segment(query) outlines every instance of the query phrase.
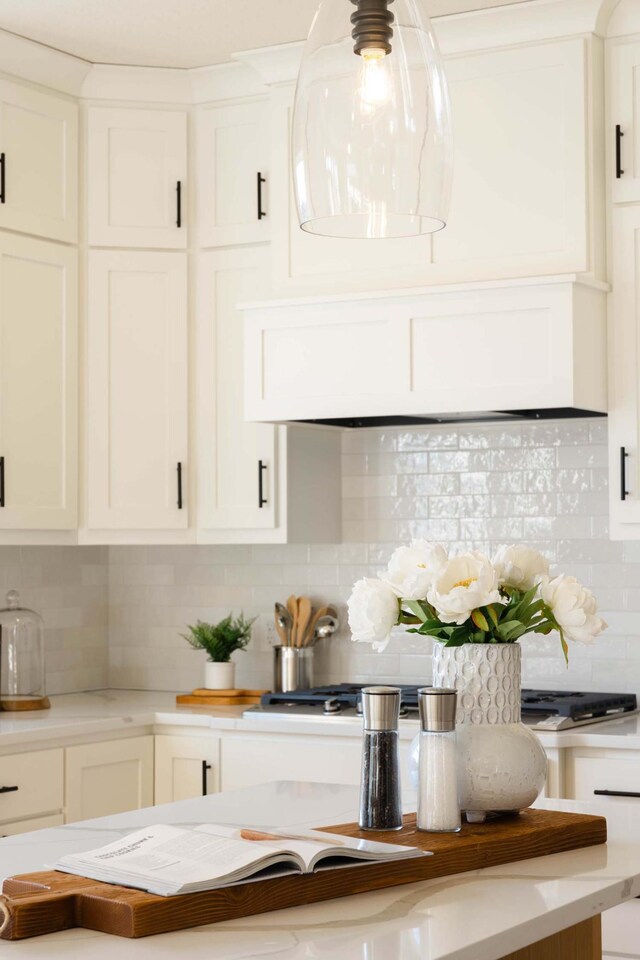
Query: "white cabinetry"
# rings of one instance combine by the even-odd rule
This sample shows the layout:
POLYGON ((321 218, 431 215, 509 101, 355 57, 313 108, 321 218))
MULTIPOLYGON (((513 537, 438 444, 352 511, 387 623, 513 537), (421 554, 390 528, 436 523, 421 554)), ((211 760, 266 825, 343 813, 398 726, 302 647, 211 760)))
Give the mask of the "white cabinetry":
POLYGON ((0 227, 73 243, 77 236, 78 151, 78 107, 72 101, 40 92, 0 79, 0 227))
POLYGON ((613 202, 640 202, 640 41, 613 43, 610 50, 610 85, 609 146, 612 151, 610 165, 613 202))
POLYGON ((258 421, 350 418, 396 415, 432 415, 482 411, 574 407, 595 411, 606 411, 606 309, 603 289, 565 277, 546 278, 545 282, 510 281, 489 285, 432 288, 403 294, 313 298, 252 305, 246 309, 245 344, 246 415, 258 421), (501 343, 502 376, 495 378, 494 343, 501 343))
MULTIPOLYGON (((221 738, 221 790, 229 790, 279 780, 296 780, 328 783, 359 784, 361 775, 362 738, 360 734, 352 739, 343 737, 291 735, 233 734, 221 738)), ((407 781, 406 772, 410 743, 405 741, 400 744, 400 761, 403 779, 407 781)), ((410 792, 406 782, 404 787, 410 792)))
POLYGON ((187 328, 186 261, 184 254, 112 251, 92 251, 89 262, 88 359, 88 526, 93 529, 150 529, 179 530, 187 528, 187 328))
POLYGON ((610 477, 609 489, 610 503, 610 532, 613 539, 636 539, 640 537, 640 303, 640 205, 614 207, 612 214, 613 240, 612 254, 613 264, 612 289, 609 307, 609 373, 610 405, 609 428, 610 477))
POLYGON ((0 838, 11 836, 28 832, 37 831, 64 825, 64 816, 60 814, 46 816, 29 818, 6 823, 0 823, 0 838))
POLYGON ((196 283, 197 295, 197 368, 198 538, 201 542, 284 542, 288 540, 329 541, 340 538, 340 498, 339 481, 340 437, 338 431, 309 427, 287 428, 247 421, 243 386, 245 350, 243 316, 237 305, 268 287, 268 248, 255 247, 203 252, 198 259, 196 283))
POLYGON ((74 249, 47 242, 0 233, 0 525, 0 529, 73 529, 77 523, 77 256, 74 249))
MULTIPOLYGON (((49 815, 59 815, 63 807, 63 752, 60 748, 0 757, 0 834, 7 835, 21 831, 18 827, 17 821, 49 815)), ((37 825, 30 826, 26 824, 23 830, 38 829, 37 825)))
POLYGON ((90 244, 98 246, 118 246, 160 248, 186 248, 186 185, 187 157, 186 112, 179 110, 163 110, 90 107, 88 121, 88 235, 90 244))
POLYGON ((66 822, 73 822, 141 808, 153 805, 153 770, 154 764, 153 735, 69 747, 66 751, 65 770, 66 822))
POLYGON ((301 232, 297 223, 291 190, 289 133, 292 91, 281 92, 275 115, 278 166, 274 194, 276 284, 283 293, 341 290, 377 289, 442 282, 492 279, 584 271, 600 277, 603 267, 603 190, 595 145, 602 133, 601 97, 593 91, 593 78, 599 78, 600 49, 596 41, 574 38, 449 57, 445 65, 452 99, 454 146, 452 207, 447 228, 429 238, 387 241, 379 243, 318 238, 301 232))
POLYGON ((258 101, 229 106, 206 106, 199 109, 195 119, 196 141, 196 221, 199 246, 212 247, 251 243, 268 240, 270 226, 269 169, 269 101, 258 101))
POLYGON ((155 794, 154 801, 156 805, 212 794, 218 791, 220 775, 219 758, 219 740, 217 736, 209 734, 201 737, 189 736, 160 735, 155 737, 155 794))

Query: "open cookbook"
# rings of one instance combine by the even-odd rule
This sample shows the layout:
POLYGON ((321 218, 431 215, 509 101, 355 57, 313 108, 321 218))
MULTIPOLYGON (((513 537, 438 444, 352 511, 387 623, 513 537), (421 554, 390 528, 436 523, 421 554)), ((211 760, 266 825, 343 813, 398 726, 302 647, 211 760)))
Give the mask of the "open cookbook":
POLYGON ((164 896, 192 893, 238 883, 291 873, 310 873, 315 870, 351 865, 356 861, 382 862, 430 855, 416 848, 334 835, 310 830, 294 831, 281 829, 269 830, 203 824, 189 829, 166 825, 152 825, 95 850, 64 856, 55 865, 56 870, 104 882, 133 887, 164 896))

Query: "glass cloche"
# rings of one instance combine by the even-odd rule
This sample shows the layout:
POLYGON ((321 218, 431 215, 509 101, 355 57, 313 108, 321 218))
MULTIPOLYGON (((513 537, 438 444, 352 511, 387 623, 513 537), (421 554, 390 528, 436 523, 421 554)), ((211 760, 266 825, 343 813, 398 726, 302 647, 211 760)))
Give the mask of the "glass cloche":
POLYGON ((7 593, 5 608, 0 610, 0 709, 7 711, 47 709, 50 705, 45 693, 44 632, 42 618, 34 611, 20 606, 18 591, 12 590, 7 593))

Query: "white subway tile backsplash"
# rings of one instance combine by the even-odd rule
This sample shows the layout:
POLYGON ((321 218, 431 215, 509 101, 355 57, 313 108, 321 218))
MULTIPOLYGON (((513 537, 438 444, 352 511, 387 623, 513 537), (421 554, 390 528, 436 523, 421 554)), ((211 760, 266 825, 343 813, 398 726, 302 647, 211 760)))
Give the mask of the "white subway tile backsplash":
POLYGON ((613 543, 608 540, 606 419, 450 426, 442 425, 354 430, 343 433, 343 543, 326 545, 150 546, 0 548, 0 593, 16 586, 26 603, 44 614, 47 631, 47 679, 51 693, 112 685, 135 688, 189 689, 202 683, 202 656, 190 649, 181 635, 195 619, 219 619, 231 612, 258 617, 248 651, 236 654, 238 685, 261 689, 270 685, 273 602, 306 592, 316 603, 333 602, 339 609, 342 627, 332 640, 316 647, 316 681, 385 679, 427 684, 431 676, 431 641, 399 629, 383 654, 374 654, 367 645, 351 643, 346 625, 346 603, 355 579, 379 574, 396 546, 417 536, 442 542, 452 551, 479 549, 489 553, 506 541, 531 542, 562 570, 594 589, 610 629, 592 648, 572 644, 569 668, 565 667, 557 635, 522 640, 525 684, 543 687, 601 689, 640 692, 640 543, 613 543))

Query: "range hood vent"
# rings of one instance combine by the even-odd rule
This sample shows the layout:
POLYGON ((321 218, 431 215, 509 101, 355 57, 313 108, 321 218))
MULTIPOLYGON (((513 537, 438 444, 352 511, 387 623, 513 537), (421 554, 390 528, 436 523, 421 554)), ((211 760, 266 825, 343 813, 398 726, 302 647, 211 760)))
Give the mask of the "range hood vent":
POLYGON ((319 423, 347 427, 582 417, 606 414, 606 286, 571 275, 430 288, 400 292, 280 301, 245 305, 245 416, 254 421, 319 423))
POLYGON ((431 425, 461 423, 492 423, 510 421, 521 421, 569 419, 592 417, 607 417, 606 413, 575 408, 549 408, 540 410, 500 411, 486 411, 475 413, 455 413, 438 416, 411 417, 396 416, 320 419, 305 420, 300 422, 310 424, 341 427, 347 429, 382 427, 431 425))

